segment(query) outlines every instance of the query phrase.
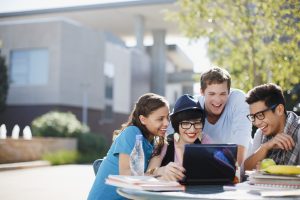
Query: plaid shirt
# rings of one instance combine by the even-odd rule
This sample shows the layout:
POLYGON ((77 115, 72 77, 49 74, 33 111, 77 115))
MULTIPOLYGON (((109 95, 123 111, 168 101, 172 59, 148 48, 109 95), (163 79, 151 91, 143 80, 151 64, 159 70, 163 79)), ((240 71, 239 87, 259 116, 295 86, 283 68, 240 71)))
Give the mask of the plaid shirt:
MULTIPOLYGON (((285 151, 287 150, 277 149, 273 149, 269 151, 267 156, 268 158, 272 158, 277 164, 282 165, 300 165, 300 117, 295 114, 294 112, 288 111, 287 114, 286 124, 284 130, 284 132, 292 137, 295 143, 295 147, 291 150, 285 151)), ((262 143, 264 143, 272 139, 275 136, 263 136, 262 139, 262 143)))

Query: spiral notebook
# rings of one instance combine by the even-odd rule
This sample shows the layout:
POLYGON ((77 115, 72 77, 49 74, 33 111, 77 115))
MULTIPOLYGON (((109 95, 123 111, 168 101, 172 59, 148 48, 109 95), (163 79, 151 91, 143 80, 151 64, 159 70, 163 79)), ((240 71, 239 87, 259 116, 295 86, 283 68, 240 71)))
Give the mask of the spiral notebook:
POLYGON ((250 184, 252 184, 256 186, 270 187, 273 188, 289 188, 300 189, 300 176, 298 175, 275 175, 267 174, 259 172, 255 172, 249 176, 249 180, 250 184))

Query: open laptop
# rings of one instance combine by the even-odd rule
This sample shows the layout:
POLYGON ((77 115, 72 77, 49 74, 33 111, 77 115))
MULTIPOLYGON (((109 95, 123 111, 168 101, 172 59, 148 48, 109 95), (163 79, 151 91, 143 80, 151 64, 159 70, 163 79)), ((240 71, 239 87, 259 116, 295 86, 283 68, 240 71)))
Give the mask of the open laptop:
POLYGON ((185 146, 183 161, 183 166, 186 170, 186 178, 182 181, 180 183, 188 185, 197 184, 205 184, 209 185, 214 184, 219 184, 221 185, 226 184, 230 184, 234 180, 236 168, 235 164, 237 156, 237 144, 190 144, 185 146))

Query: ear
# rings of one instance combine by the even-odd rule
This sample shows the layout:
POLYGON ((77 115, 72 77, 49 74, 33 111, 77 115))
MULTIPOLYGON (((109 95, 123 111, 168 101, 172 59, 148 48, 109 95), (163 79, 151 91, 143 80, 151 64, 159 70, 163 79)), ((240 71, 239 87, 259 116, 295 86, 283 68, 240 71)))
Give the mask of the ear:
POLYGON ((204 95, 204 91, 201 87, 200 89, 200 93, 203 97, 204 95))
POLYGON ((139 115, 139 119, 144 126, 146 123, 146 119, 143 115, 139 115))
POLYGON ((283 104, 279 104, 276 108, 275 110, 276 114, 281 115, 279 116, 284 115, 284 108, 283 104))

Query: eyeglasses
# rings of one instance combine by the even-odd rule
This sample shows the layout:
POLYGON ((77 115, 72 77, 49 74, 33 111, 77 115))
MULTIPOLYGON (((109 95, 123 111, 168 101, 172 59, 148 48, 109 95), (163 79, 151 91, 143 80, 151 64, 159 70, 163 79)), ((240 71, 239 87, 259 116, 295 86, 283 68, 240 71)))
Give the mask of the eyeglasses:
POLYGON ((254 114, 251 114, 247 115, 247 117, 251 122, 255 122, 255 119, 263 120, 265 117, 264 113, 270 110, 272 110, 276 108, 278 104, 274 104, 276 105, 273 105, 270 107, 264 110, 258 112, 254 114))
POLYGON ((197 121, 193 123, 194 122, 184 121, 182 122, 180 122, 181 128, 184 129, 190 129, 192 125, 193 125, 195 129, 201 129, 203 128, 202 123, 201 121, 197 121))

